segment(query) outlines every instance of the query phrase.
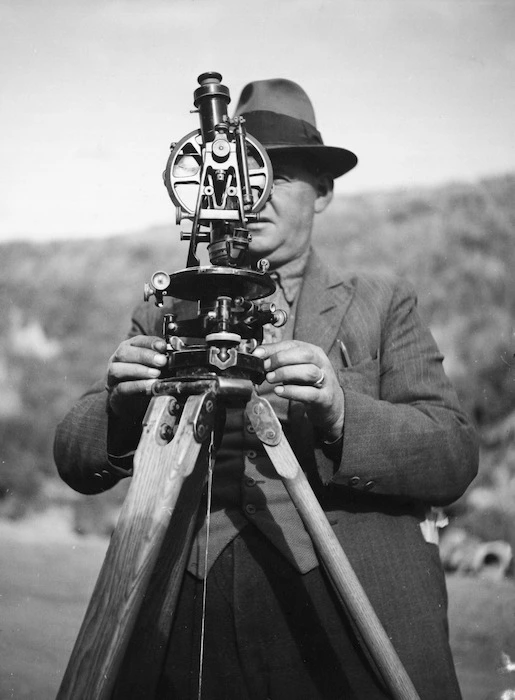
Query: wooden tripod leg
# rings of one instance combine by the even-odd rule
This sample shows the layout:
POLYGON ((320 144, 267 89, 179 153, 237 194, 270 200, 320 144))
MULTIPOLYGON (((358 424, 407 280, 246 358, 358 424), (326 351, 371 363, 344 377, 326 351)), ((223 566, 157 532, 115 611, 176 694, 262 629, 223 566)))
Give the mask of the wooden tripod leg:
POLYGON ((176 606, 191 548, 201 494, 205 485, 209 454, 209 444, 203 443, 194 471, 185 480, 171 518, 157 561, 138 615, 117 677, 113 700, 137 700, 156 697, 162 669, 166 659, 166 654, 176 606))
POLYGON ((259 439, 263 442, 265 449, 300 515, 336 591, 360 633, 385 683, 395 700, 420 700, 417 693, 338 540, 331 527, 308 481, 283 433, 281 425, 268 401, 254 394, 247 407, 247 413, 259 439))
POLYGON ((199 426, 204 439, 210 435, 214 405, 211 393, 189 397, 184 407, 175 437, 169 442, 174 421, 169 409, 174 399, 167 396, 153 398, 140 443, 134 459, 134 475, 75 645, 56 700, 106 700, 110 697, 122 659, 184 481, 194 468, 201 448, 199 426), (205 414, 206 403, 209 415, 205 414))

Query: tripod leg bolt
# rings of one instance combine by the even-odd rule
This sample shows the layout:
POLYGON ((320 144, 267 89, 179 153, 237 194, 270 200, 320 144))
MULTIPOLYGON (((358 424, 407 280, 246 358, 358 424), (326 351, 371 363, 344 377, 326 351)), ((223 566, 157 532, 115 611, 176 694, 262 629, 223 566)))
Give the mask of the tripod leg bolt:
POLYGON ((178 402, 175 398, 171 398, 168 405, 168 411, 171 416, 177 417, 180 412, 180 407, 178 402))
POLYGON ((264 435, 265 440, 266 438, 266 442, 273 443, 275 440, 277 436, 277 432, 270 428, 265 430, 264 435))
POLYGON ((165 423, 161 425, 160 430, 160 436, 164 441, 169 442, 172 440, 174 434, 173 431, 173 427, 169 424, 165 423))
POLYGON ((207 439, 213 430, 214 426, 216 402, 214 393, 209 391, 204 394, 203 400, 193 421, 193 429, 195 440, 198 442, 202 442, 207 439))

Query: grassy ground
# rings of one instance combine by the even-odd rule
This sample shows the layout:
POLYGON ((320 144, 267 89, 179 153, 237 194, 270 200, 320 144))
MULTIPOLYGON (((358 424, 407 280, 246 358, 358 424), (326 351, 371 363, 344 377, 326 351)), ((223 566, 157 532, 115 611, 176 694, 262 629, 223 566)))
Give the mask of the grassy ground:
POLYGON ((1 619, 0 626, 0 699, 29 700, 49 700, 54 699, 106 549, 106 541, 99 538, 82 539, 71 536, 62 519, 50 515, 33 523, 24 523, 18 526, 6 523, 0 524, 0 556, 2 563, 0 571, 1 619))
POLYGON ((452 576, 447 579, 449 598, 449 621, 454 658, 464 700, 484 700, 495 692, 505 688, 515 688, 515 673, 506 673, 500 668, 504 653, 515 661, 515 586, 512 579, 495 583, 486 579, 452 576))
MULTIPOLYGON (((107 541, 99 538, 81 538, 70 535, 63 519, 50 513, 36 521, 16 525, 0 522, 0 611, 0 700, 53 700, 55 696, 105 552, 107 541)), ((452 577, 448 581, 450 604, 449 608, 453 649, 465 700, 484 700, 489 693, 502 687, 515 687, 515 674, 501 674, 498 669, 503 651, 515 659, 515 585, 510 581, 495 584, 489 581, 452 577)))

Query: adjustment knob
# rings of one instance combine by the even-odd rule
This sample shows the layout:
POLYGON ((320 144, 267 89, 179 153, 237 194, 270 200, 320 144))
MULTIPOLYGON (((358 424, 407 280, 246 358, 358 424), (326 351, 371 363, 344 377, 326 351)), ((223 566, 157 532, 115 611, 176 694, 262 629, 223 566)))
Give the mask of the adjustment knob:
POLYGON ((223 161, 227 159, 230 153, 230 145, 227 139, 222 138, 218 138, 213 142, 212 149, 213 157, 218 161, 223 161))
POLYGON ((167 289, 170 283, 170 277, 168 273, 162 271, 158 271, 153 274, 151 279, 151 283, 155 290, 163 291, 167 289))
POLYGON ((275 310, 273 315, 274 319, 272 323, 273 327, 281 327, 285 325, 288 319, 287 313, 283 309, 275 310))

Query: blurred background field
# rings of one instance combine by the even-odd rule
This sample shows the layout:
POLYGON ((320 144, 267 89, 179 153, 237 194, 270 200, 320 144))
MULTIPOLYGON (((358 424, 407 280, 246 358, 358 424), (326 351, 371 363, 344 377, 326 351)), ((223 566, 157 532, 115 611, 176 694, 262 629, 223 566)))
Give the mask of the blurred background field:
MULTIPOLYGON (((325 258, 338 268, 394 271, 410 280, 418 290, 420 312, 431 328, 444 355, 444 366, 483 437, 482 465, 473 500, 461 502, 452 513, 461 517, 472 508, 490 511, 489 532, 474 533, 483 538, 513 540, 510 525, 514 494, 515 444, 515 173, 470 184, 452 184, 435 188, 391 191, 339 197, 318 222, 313 242, 325 258)), ((80 394, 105 372, 107 360, 129 328, 131 309, 142 300, 143 285, 156 269, 177 270, 186 265, 187 244, 180 242, 176 226, 149 228, 137 234, 100 239, 39 243, 23 241, 0 244, 0 442, 2 446, 0 478, 0 515, 15 519, 50 503, 66 503, 74 498, 57 480, 52 456, 54 426, 80 394)), ((79 532, 105 527, 97 513, 90 523, 83 522, 84 499, 73 499, 79 532)))
MULTIPOLYGON (((141 300, 143 284, 156 269, 175 270, 185 266, 186 248, 173 225, 104 239, 44 243, 12 242, 0 244, 0 548, 3 564, 0 574, 2 621, 0 636, 0 698, 51 698, 57 687, 97 573, 126 488, 124 484, 98 497, 79 496, 58 480, 53 463, 52 444, 55 425, 79 395, 105 372, 107 359, 128 330, 131 309, 141 300)), ((445 357, 445 366, 464 405, 478 426, 482 441, 480 474, 465 496, 445 513, 450 520, 442 541, 459 532, 461 545, 448 538, 444 557, 448 567, 452 640, 466 700, 480 700, 515 674, 502 673, 502 653, 515 660, 515 591, 511 553, 515 543, 515 173, 473 183, 340 196, 316 226, 315 245, 332 264, 347 269, 392 270, 412 281, 419 293, 420 311, 432 329, 445 357), (502 542, 507 559, 491 548, 478 560, 478 546, 502 542)))

